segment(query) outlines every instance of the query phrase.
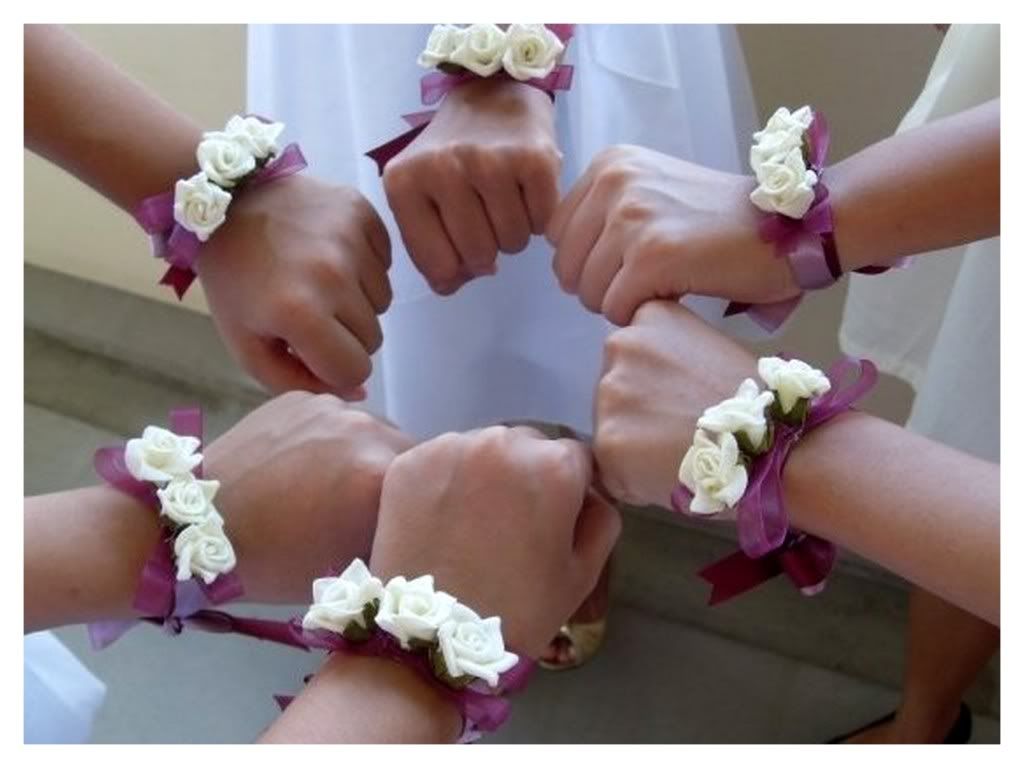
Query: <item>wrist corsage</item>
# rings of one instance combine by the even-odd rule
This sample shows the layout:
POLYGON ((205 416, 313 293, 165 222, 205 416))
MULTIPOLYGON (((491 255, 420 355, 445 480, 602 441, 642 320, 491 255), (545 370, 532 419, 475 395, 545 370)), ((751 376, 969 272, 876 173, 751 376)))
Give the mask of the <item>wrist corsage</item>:
MULTIPOLYGON (((759 235, 762 241, 774 244, 777 257, 787 259, 800 291, 823 289, 830 286, 842 277, 843 272, 837 250, 829 191, 824 181, 825 163, 830 141, 829 129, 824 114, 807 106, 792 111, 782 106, 772 115, 763 129, 754 133, 749 159, 757 185, 750 195, 751 203, 765 214, 759 225, 759 235)), ((777 329, 798 305, 801 299, 799 295, 783 301, 756 305, 734 302, 728 305, 725 315, 746 312, 765 329, 771 331, 777 329)), ((887 271, 887 267, 870 266, 854 270, 866 274, 876 274, 887 271)))
POLYGON ((132 606, 141 615, 138 620, 93 622, 87 627, 94 649, 106 648, 139 621, 160 625, 171 634, 178 634, 187 626, 218 633, 234 633, 304 648, 303 644, 297 642, 287 622, 233 616, 210 607, 242 596, 242 584, 235 574, 236 558, 222 518, 213 503, 220 483, 202 478, 202 413, 197 407, 174 409, 170 415, 170 429, 149 425, 140 437, 121 445, 99 448, 93 460, 97 473, 111 486, 133 497, 158 513, 163 533, 142 570, 132 606))
POLYGON ((154 256, 166 260, 171 265, 159 283, 172 286, 180 300, 195 278, 194 264, 202 244, 209 240, 225 221, 231 201, 246 189, 296 173, 307 166, 298 144, 292 143, 282 149, 277 144, 285 125, 259 117, 235 115, 227 123, 224 130, 204 133, 195 153, 200 170, 191 177, 177 181, 172 191, 146 198, 135 210, 135 219, 151 238, 154 256))
POLYGON ((464 721, 462 741, 473 740, 480 732, 496 730, 508 717, 508 703, 501 695, 522 686, 532 664, 506 649, 499 617, 483 618, 448 593, 435 589, 432 575, 426 575, 410 580, 398 575, 385 584, 372 575, 361 559, 356 559, 339 575, 315 580, 312 585, 313 601, 303 619, 293 621, 297 639, 309 647, 318 647, 329 651, 388 658, 408 666, 443 693, 459 711, 464 721))
MULTIPOLYGON (((448 24, 435 25, 417 61, 422 68, 438 70, 424 75, 420 82, 421 102, 426 106, 436 105, 454 88, 481 78, 505 77, 545 91, 553 98, 556 91, 567 90, 571 87, 573 67, 559 63, 567 44, 574 32, 574 24, 511 24, 505 29, 489 22, 462 27, 448 24)), ((429 110, 401 116, 410 127, 408 131, 366 153, 377 165, 379 174, 383 174, 386 163, 412 142, 433 118, 435 111, 429 110)))
POLYGON ((872 362, 844 358, 826 374, 799 360, 765 357, 758 361, 758 375, 767 388, 763 391, 753 379, 743 380, 734 396, 706 409, 698 420, 693 440, 679 467, 678 485, 672 495, 672 506, 687 515, 713 515, 729 510, 735 511, 740 551, 702 570, 699 574, 713 585, 711 604, 721 602, 784 572, 806 595, 820 592, 835 560, 835 548, 830 542, 790 528, 782 491, 782 475, 789 453, 801 436, 849 409, 873 387, 878 375, 872 362), (850 373, 856 377, 848 386, 841 386, 850 373))

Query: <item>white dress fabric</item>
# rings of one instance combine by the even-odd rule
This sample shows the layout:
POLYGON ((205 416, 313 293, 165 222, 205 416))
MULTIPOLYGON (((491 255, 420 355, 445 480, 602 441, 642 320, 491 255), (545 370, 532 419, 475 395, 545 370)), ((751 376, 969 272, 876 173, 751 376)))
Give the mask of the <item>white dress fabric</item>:
POLYGON ((105 697, 106 687, 50 631, 26 635, 24 639, 24 743, 30 744, 83 743, 89 740, 95 718, 105 697))
MULTIPOLYGON (((612 327, 561 291, 551 269, 551 248, 537 236, 524 253, 499 257, 497 276, 472 281, 450 297, 434 296, 407 256, 387 206, 374 163, 362 153, 407 129, 399 115, 421 110, 418 82, 425 72, 414 63, 431 28, 426 25, 292 26, 250 26, 248 45, 248 109, 287 123, 287 139, 299 141, 310 163, 309 174, 358 187, 382 214, 392 238, 394 303, 382 320, 386 343, 375 358, 367 405, 418 438, 510 420, 526 419, 565 424, 584 432, 591 431, 592 392, 600 370, 603 340, 612 327)), ((564 154, 563 191, 578 177, 598 150, 616 143, 638 144, 724 170, 741 171, 755 120, 755 110, 735 30, 721 26, 580 25, 569 46, 566 61, 576 67, 572 91, 557 94, 558 137, 564 154)), ((707 317, 719 323, 724 301, 691 298, 688 303, 707 317)), ((729 327, 742 332, 753 325, 743 318, 730 318, 729 327)))
MULTIPOLYGON (((999 238, 995 238, 918 257, 910 267, 876 276, 852 275, 840 335, 841 348, 848 354, 873 359, 882 370, 909 381, 917 394, 906 426, 913 430, 990 461, 999 461, 999 238)), ((901 123, 900 132, 970 108, 999 96, 999 27, 995 25, 954 25, 948 30, 920 97, 901 123)))

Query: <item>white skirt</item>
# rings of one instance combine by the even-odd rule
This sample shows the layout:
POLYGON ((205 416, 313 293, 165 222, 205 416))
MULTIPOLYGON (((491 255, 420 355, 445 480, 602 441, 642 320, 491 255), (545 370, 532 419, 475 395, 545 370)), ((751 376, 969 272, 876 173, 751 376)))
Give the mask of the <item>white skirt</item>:
POLYGON ((89 740, 94 720, 106 694, 106 687, 50 632, 39 632, 24 636, 24 740, 26 744, 83 743, 89 740))
MULTIPOLYGON (((591 431, 592 393, 600 371, 603 341, 612 327, 561 291, 551 269, 551 248, 537 236, 524 253, 499 258, 497 276, 473 280, 452 297, 435 296, 408 259, 387 206, 374 164, 362 153, 406 130, 399 115, 420 110, 418 83, 423 71, 414 63, 431 27, 424 25, 284 26, 250 26, 248 50, 248 109, 287 123, 286 138, 300 142, 314 176, 358 187, 385 217, 396 253, 390 275, 396 299, 382 320, 386 343, 375 358, 368 406, 418 438, 510 420, 526 419, 565 424, 584 432, 591 431)), ((637 144, 727 171, 741 171, 756 114, 735 30, 722 26, 581 25, 569 46, 567 62, 576 67, 573 89, 557 96, 559 141, 564 154, 563 191, 580 175, 596 152, 615 143, 637 144)), ((720 322, 724 301, 694 297, 686 302, 715 322, 720 322)), ((740 331, 753 325, 743 317, 728 320, 729 327, 740 331)))

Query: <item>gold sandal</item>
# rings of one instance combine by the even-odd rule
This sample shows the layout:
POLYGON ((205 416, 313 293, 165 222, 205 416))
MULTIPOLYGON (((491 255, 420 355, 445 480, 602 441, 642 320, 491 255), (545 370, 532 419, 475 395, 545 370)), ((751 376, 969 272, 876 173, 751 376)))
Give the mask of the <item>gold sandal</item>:
POLYGON ((558 633, 548 646, 547 654, 538 658, 537 663, 543 669, 553 671, 562 671, 576 668, 586 663, 595 656, 603 643, 607 627, 609 603, 610 561, 606 564, 594 589, 566 624, 561 627, 558 633))

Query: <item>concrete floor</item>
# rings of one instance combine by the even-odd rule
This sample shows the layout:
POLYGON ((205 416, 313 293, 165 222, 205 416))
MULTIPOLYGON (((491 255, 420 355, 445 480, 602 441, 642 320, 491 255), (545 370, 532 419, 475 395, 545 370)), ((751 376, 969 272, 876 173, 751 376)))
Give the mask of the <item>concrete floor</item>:
MULTIPOLYGON (((898 699, 906 592, 897 581, 847 560, 822 596, 807 601, 779 582, 711 610, 703 604, 707 594, 692 572, 731 548, 723 535, 698 532, 649 512, 630 512, 613 571, 612 619, 606 645, 589 666, 567 673, 538 673, 514 707, 511 721, 492 742, 817 743, 890 710, 898 699)), ((203 402, 210 436, 217 435, 259 400, 250 390, 227 381, 234 373, 229 366, 204 374, 191 369, 188 385, 155 375, 121 350, 89 348, 81 336, 90 324, 117 323, 102 311, 138 318, 136 299, 105 296, 98 302, 86 287, 63 294, 49 282, 44 300, 26 302, 25 372, 25 487, 28 495, 95 483, 90 460, 95 446, 117 440, 177 403, 203 402), (46 302, 61 314, 41 317, 46 302)), ((97 742, 251 742, 277 713, 271 694, 294 692, 319 663, 319 655, 229 636, 188 633, 174 639, 149 626, 137 628, 100 654, 89 649, 83 626, 57 629, 57 634, 109 688, 92 738, 97 742)), ((977 712, 974 741, 993 744, 999 741, 998 666, 991 665, 968 696, 977 712)), ((298 611, 239 606, 238 613, 286 616, 298 611)), ((211 346, 211 329, 199 323, 189 336, 211 346)), ((135 328, 131 332, 149 338, 159 330, 135 328)), ((26 272, 26 298, 35 283, 26 272)))

